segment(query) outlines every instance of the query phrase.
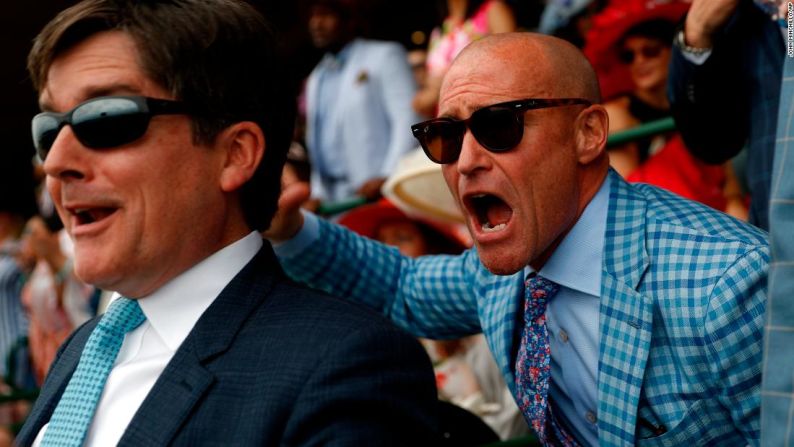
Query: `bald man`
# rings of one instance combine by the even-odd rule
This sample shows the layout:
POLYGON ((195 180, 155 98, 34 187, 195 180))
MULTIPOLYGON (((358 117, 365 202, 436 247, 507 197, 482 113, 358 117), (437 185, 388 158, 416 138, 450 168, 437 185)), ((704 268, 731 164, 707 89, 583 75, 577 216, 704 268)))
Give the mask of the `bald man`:
POLYGON ((629 185, 609 168, 605 147, 608 124, 594 72, 578 50, 562 40, 529 33, 490 36, 468 46, 453 63, 442 84, 438 118, 412 126, 428 157, 442 166, 444 177, 466 218, 476 247, 459 256, 430 256, 413 259, 294 209, 305 191, 293 189, 283 193, 280 225, 267 236, 282 242, 277 249, 283 266, 291 277, 368 304, 418 336, 449 339, 483 331, 506 380, 531 427, 545 445, 757 445, 759 436, 759 393, 762 329, 769 255, 766 233, 722 214, 649 185, 629 185))

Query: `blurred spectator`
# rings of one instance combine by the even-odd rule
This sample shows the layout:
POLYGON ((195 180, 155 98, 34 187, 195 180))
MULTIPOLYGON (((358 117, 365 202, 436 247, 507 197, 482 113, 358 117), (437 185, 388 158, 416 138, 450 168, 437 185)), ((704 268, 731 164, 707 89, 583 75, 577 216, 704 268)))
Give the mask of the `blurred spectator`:
MULTIPOLYGON (((668 117, 670 110, 667 94, 668 67, 676 24, 688 10, 690 3, 681 1, 661 2, 647 2, 643 0, 612 2, 595 18, 585 50, 598 72, 602 81, 607 82, 607 76, 624 71, 629 73, 629 84, 613 85, 612 90, 622 92, 604 103, 610 119, 610 133, 626 130, 644 123, 668 117)), ((710 166, 690 155, 676 132, 649 138, 645 138, 610 149, 610 164, 629 181, 651 183, 723 211, 728 207, 726 188, 730 190, 731 209, 740 217, 744 217, 744 202, 734 179, 729 180, 724 166, 710 166)))
MULTIPOLYGON (((461 339, 451 340, 422 340, 433 361, 440 398, 458 405, 483 419, 503 440, 528 434, 529 430, 503 379, 482 334, 461 339)), ((378 202, 354 209, 340 219, 339 223, 362 235, 397 248, 403 256, 416 257, 429 254, 459 254, 470 245, 470 239, 456 230, 455 226, 432 220, 410 217, 384 199, 378 202)))
POLYGON ((403 154, 414 147, 409 126, 419 120, 409 102, 417 90, 404 50, 398 43, 373 41, 358 38, 358 20, 353 0, 315 0, 311 6, 308 25, 313 45, 327 52, 309 76, 306 89, 307 125, 306 142, 312 167, 311 184, 313 199, 336 201, 358 195, 373 199, 379 197, 380 186, 403 154))
MULTIPOLYGON (((782 33, 785 29, 785 21, 779 25, 778 21, 785 17, 771 1, 729 0, 694 0, 683 29, 676 33, 670 68, 670 101, 673 115, 689 150, 697 157, 709 163, 718 164, 723 163, 738 154, 747 143, 747 158, 746 179, 751 197, 749 221, 764 229, 769 229, 768 209, 777 117, 784 57, 786 50, 782 33)), ((781 8, 788 2, 779 2, 781 8)))
POLYGON ((541 15, 538 31, 545 34, 549 34, 566 40, 580 48, 584 47, 586 35, 592 25, 592 18, 606 6, 607 0, 549 0, 541 15))
MULTIPOLYGON (((0 394, 4 394, 20 383, 5 383, 8 375, 7 362, 12 350, 27 334, 28 323, 23 311, 21 300, 21 289, 24 282, 24 273, 17 261, 20 244, 20 238, 26 221, 36 210, 32 167, 27 157, 17 156, 16 151, 5 148, 0 158, 0 394)), ((14 403, 0 404, 0 445, 10 442, 11 436, 9 425, 20 421, 20 408, 14 403)), ((17 382, 25 382, 25 377, 16 377, 17 382)))
POLYGON ((59 347, 74 329, 92 317, 93 313, 90 300, 94 293, 94 288, 82 282, 74 276, 71 250, 73 244, 59 221, 56 214, 47 219, 38 216, 31 218, 27 224, 20 255, 33 269, 22 291, 22 298, 30 321, 29 336, 30 354, 37 383, 41 386, 59 347))
POLYGON ((439 3, 440 17, 444 17, 442 24, 434 29, 431 33, 427 56, 427 80, 413 99, 413 106, 416 112, 426 117, 435 116, 441 82, 444 74, 452 61, 463 48, 471 42, 490 34, 516 31, 516 22, 513 12, 508 5, 499 0, 446 0, 439 3))

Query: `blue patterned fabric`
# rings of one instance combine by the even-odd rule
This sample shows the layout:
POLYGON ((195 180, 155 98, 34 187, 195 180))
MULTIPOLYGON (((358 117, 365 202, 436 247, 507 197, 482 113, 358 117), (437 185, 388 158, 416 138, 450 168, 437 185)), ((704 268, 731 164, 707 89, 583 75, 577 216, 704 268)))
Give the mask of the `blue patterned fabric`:
MULTIPOLYGON (((598 389, 598 428, 600 445, 758 445, 763 321, 769 251, 765 232, 701 205, 648 185, 629 185, 613 172, 604 253, 600 313, 600 343, 598 389), (662 437, 646 426, 665 427, 662 437)), ((280 261, 292 278, 375 307, 415 335, 433 338, 456 338, 482 330, 510 389, 516 396, 513 348, 516 318, 523 301, 524 278, 522 272, 506 276, 493 275, 480 263, 475 248, 459 256, 431 256, 414 259, 402 257, 394 250, 322 221, 319 240, 300 254, 280 261)))
POLYGON ((762 390, 762 446, 794 446, 794 377, 794 143, 794 74, 794 59, 787 57, 784 64, 785 68, 781 92, 773 178, 770 205, 770 240, 772 252, 772 262, 770 268, 769 299, 765 340, 764 376, 762 390))
POLYGON ((516 363, 516 388, 518 405, 527 421, 543 445, 551 445, 548 428, 553 430, 558 444, 565 446, 576 446, 575 441, 564 430, 550 413, 551 408, 548 404, 548 392, 550 377, 550 364, 551 354, 545 314, 548 302, 556 295, 561 287, 557 284, 533 273, 527 279, 525 285, 524 326, 516 363))
POLYGON ((121 297, 112 303, 90 336, 84 348, 77 367, 64 392, 53 414, 42 441, 42 447, 55 447, 78 446, 82 444, 102 393, 106 381, 127 332, 131 331, 145 321, 145 317, 137 301, 121 297))

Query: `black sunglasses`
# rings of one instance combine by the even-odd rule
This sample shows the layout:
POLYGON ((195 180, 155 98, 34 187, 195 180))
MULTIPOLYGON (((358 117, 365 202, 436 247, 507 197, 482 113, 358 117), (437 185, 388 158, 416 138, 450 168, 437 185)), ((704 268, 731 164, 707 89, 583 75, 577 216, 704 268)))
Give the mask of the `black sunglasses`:
POLYGON ((468 119, 462 120, 446 117, 438 118, 416 124, 411 127, 414 137, 418 140, 427 156, 433 161, 440 164, 448 164, 456 161, 460 154, 465 133, 467 128, 471 130, 472 134, 479 143, 491 152, 506 152, 519 144, 523 136, 524 128, 524 113, 529 110, 572 105, 592 105, 591 101, 579 98, 533 98, 500 103, 481 108, 472 113, 468 119))
POLYGON ((636 54, 642 54, 643 58, 648 59, 657 58, 661 53, 664 46, 660 44, 654 44, 650 45, 647 45, 637 49, 625 48, 619 52, 618 57, 621 62, 626 65, 632 64, 636 58, 636 54))
POLYGON ((44 160, 63 126, 70 125, 75 136, 84 146, 94 149, 103 149, 116 147, 135 141, 145 134, 152 116, 167 114, 189 114, 189 108, 182 102, 138 96, 106 96, 91 99, 80 104, 71 110, 63 113, 45 112, 37 114, 32 121, 32 133, 35 148, 40 159, 44 160))

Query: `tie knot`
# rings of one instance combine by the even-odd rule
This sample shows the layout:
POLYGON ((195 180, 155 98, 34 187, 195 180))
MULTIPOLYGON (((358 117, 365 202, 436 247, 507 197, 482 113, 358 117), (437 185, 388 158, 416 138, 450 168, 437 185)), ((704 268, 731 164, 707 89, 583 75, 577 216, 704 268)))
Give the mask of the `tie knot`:
POLYGON ((525 318, 529 318, 533 320, 544 314, 549 300, 558 292, 560 286, 552 281, 533 273, 528 276, 525 283, 526 292, 525 299, 525 318))
POLYGON ((139 326, 146 318, 137 300, 130 299, 122 297, 112 302, 99 323, 100 327, 120 333, 125 334, 139 326))

